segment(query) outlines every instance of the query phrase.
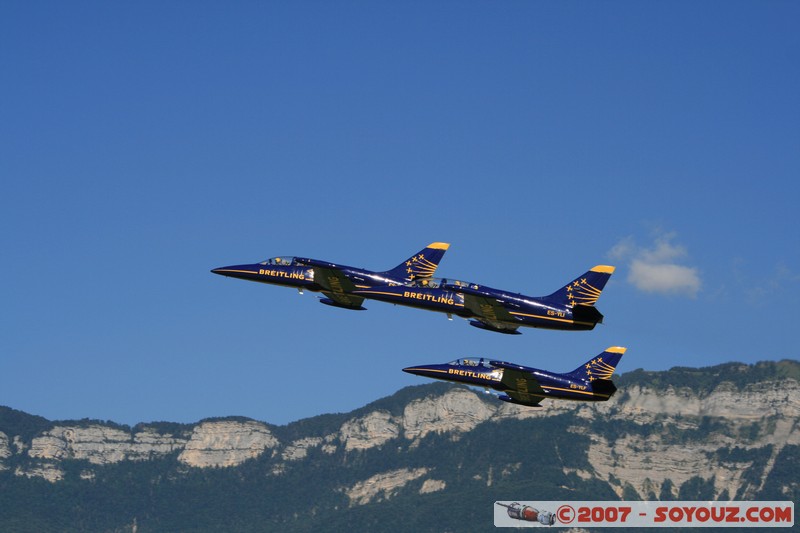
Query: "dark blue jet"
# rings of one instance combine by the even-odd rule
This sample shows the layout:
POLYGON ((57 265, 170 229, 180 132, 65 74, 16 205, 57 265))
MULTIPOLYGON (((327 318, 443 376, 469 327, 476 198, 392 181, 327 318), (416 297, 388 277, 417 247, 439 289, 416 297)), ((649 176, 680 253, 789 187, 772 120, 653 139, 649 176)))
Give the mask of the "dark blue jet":
POLYGON ((215 274, 264 283, 295 287, 301 292, 308 290, 323 293, 326 297, 320 299, 321 303, 332 306, 355 310, 363 310, 362 303, 365 297, 353 294, 354 290, 367 288, 377 285, 398 285, 429 278, 434 274, 442 258, 449 247, 448 243, 435 242, 388 271, 378 272, 307 258, 281 256, 272 258, 258 263, 227 266, 210 270, 215 274))
POLYGON ((600 354, 577 368, 571 372, 560 374, 500 361, 480 359, 458 359, 446 364, 423 365, 405 368, 404 372, 436 379, 456 382, 495 390, 498 399, 511 403, 529 406, 536 406, 545 398, 584 401, 607 401, 617 390, 611 379, 615 369, 626 350, 624 347, 610 347, 600 354))
POLYGON ((596 308, 595 304, 615 268, 599 264, 548 296, 532 297, 462 281, 435 278, 415 279, 400 286, 388 285, 356 289, 352 294, 386 302, 445 313, 450 317, 456 315, 470 320, 470 325, 483 329, 508 334, 517 334, 520 326, 564 330, 592 330, 604 317, 596 308))

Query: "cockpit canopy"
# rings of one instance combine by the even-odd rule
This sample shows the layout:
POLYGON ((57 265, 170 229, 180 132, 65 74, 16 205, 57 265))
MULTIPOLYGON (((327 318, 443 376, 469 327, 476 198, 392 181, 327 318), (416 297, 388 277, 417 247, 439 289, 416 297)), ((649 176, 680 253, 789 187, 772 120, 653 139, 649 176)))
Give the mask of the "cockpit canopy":
POLYGON ((432 278, 421 278, 415 279, 405 284, 405 285, 413 287, 432 288, 443 288, 447 285, 451 286, 450 288, 457 290, 458 287, 468 287, 477 288, 477 285, 468 282, 445 278, 432 278))
POLYGON ((295 258, 290 256, 277 256, 279 257, 274 257, 261 262, 259 264, 267 266, 292 266, 295 262, 295 258))
POLYGON ((483 358, 461 358, 452 361, 446 364, 453 366, 466 366, 488 368, 494 368, 483 358))

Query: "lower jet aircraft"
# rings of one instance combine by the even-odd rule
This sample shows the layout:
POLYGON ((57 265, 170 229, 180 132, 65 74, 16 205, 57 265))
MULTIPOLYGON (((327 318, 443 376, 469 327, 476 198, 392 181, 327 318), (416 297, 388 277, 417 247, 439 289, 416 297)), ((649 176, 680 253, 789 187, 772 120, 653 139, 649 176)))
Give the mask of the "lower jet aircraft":
POLYGON ((227 266, 213 269, 212 273, 246 280, 298 288, 301 293, 305 290, 321 292, 327 297, 320 299, 321 303, 332 306, 355 310, 363 310, 362 303, 365 297, 352 294, 358 289, 363 289, 378 285, 398 285, 432 277, 449 246, 448 243, 434 242, 392 269, 382 272, 378 272, 307 258, 281 256, 272 258, 258 263, 227 266))
POLYGON ((483 329, 508 334, 517 334, 520 326, 540 328, 568 330, 590 330, 603 321, 603 316, 594 306, 615 268, 599 264, 548 296, 536 297, 522 295, 462 281, 435 278, 415 279, 400 286, 390 285, 359 288, 352 294, 386 302, 445 313, 451 318, 456 315, 469 320, 470 325, 483 329))
POLYGON ((435 379, 451 381, 495 390, 498 399, 511 403, 528 406, 537 406, 545 398, 584 401, 607 401, 617 390, 611 379, 614 371, 626 350, 624 347, 609 347, 603 352, 571 372, 560 374, 500 361, 467 358, 455 360, 445 364, 423 365, 405 368, 404 372, 435 379))

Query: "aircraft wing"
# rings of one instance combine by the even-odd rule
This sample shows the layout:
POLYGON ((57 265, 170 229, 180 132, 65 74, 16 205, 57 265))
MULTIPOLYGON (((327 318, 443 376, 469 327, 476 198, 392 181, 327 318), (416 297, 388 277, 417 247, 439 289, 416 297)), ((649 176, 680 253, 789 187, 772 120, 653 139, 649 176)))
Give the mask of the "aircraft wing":
POLYGON ((474 313, 478 317, 487 319, 487 321, 493 322, 504 321, 515 322, 517 319, 507 311, 497 299, 483 296, 479 296, 472 294, 464 293, 464 306, 474 313))
POLYGON ((496 298, 486 297, 468 293, 463 293, 464 301, 464 306, 468 309, 477 317, 479 321, 489 326, 490 329, 515 331, 518 327, 510 324, 518 321, 496 298))
POLYGON ((508 389, 503 392, 517 402, 532 406, 538 405, 542 400, 545 395, 538 381, 531 372, 521 370, 521 366, 495 361, 490 361, 492 366, 503 369, 502 383, 508 389))
POLYGON ((314 267, 314 281, 323 288, 322 293, 335 302, 338 306, 355 309, 362 309, 361 305, 363 302, 364 298, 350 293, 356 289, 355 285, 343 274, 339 270, 335 269, 320 267, 314 267))
POLYGON ((525 394, 517 392, 511 391, 507 391, 505 394, 510 397, 518 403, 530 406, 536 406, 544 399, 539 396, 533 396, 529 394, 525 394))

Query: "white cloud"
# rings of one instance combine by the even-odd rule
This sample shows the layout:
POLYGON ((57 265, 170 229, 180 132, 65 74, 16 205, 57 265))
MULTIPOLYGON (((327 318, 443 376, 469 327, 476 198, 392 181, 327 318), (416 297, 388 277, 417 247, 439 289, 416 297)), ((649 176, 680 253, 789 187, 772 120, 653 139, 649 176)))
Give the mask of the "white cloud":
POLYGON ((635 245, 634 241, 632 237, 626 237, 618 243, 608 252, 608 256, 612 259, 617 260, 624 260, 634 253, 635 245))
POLYGON ((697 269, 679 265, 666 263, 658 264, 635 259, 631 263, 628 281, 644 292, 668 293, 683 293, 695 297, 700 288, 701 284, 697 269))
POLYGON ((651 247, 639 247, 631 236, 623 239, 612 248, 608 254, 612 259, 630 261, 629 268, 628 281, 638 289, 645 292, 669 294, 681 294, 691 297, 695 297, 701 288, 701 280, 697 268, 677 264, 676 260, 688 257, 688 252, 684 246, 673 244, 674 233, 659 235, 651 247))

